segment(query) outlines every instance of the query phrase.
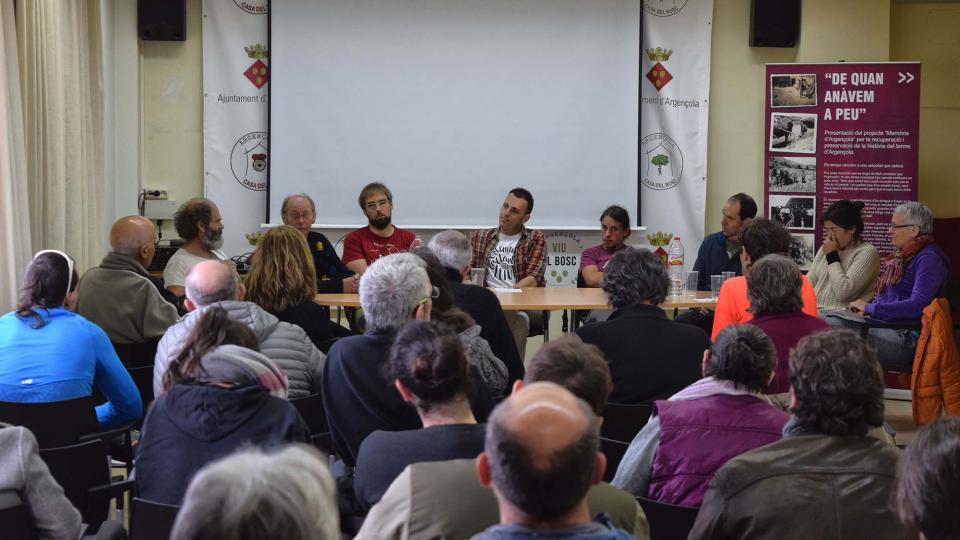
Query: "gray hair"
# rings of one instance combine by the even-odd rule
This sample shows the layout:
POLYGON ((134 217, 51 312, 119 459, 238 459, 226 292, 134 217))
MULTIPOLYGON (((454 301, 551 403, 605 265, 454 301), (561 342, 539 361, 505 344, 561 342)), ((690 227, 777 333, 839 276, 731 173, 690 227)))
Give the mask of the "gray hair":
POLYGON ((363 274, 359 286, 360 301, 364 312, 367 330, 375 333, 396 331, 412 318, 413 313, 429 286, 429 280, 426 270, 426 263, 414 254, 401 253, 382 257, 374 262, 363 274))
POLYGON ((432 237, 428 244, 429 249, 436 255, 442 265, 455 271, 461 272, 471 264, 472 255, 470 242, 464 234, 455 230, 445 230, 432 237))
POLYGON ((170 537, 175 540, 201 540, 225 538, 263 539, 280 538, 296 540, 332 540, 340 538, 335 483, 320 454, 307 445, 291 445, 276 453, 268 454, 259 449, 243 450, 207 465, 195 475, 188 488, 170 537))
POLYGON ((768 254, 752 264, 746 276, 747 286, 747 294, 750 304, 750 312, 754 315, 767 313, 772 314, 798 312, 802 309, 803 305, 801 290, 803 284, 800 270, 794 261, 782 255, 774 254, 768 254))
POLYGON ((615 254, 606 264, 601 287, 606 294, 610 305, 614 310, 645 301, 651 301, 656 305, 661 304, 665 299, 669 289, 669 278, 662 259, 648 250, 641 248, 627 247, 615 254))
POLYGON ((915 225, 919 227, 920 234, 932 234, 933 230, 933 214, 927 205, 919 202, 912 201, 901 204, 895 208, 894 213, 900 215, 904 218, 905 224, 915 225))
POLYGON ((185 293, 187 298, 198 307, 206 306, 221 301, 236 300, 239 287, 239 277, 234 269, 224 264, 220 264, 209 276, 197 271, 197 265, 188 273, 185 279, 185 293))
POLYGON ((284 198, 281 207, 281 216, 285 216, 287 212, 287 209, 289 201, 294 198, 303 198, 308 201, 311 207, 311 211, 315 214, 316 212, 316 207, 314 202, 310 196, 305 193, 300 193, 298 194, 290 195, 284 198))

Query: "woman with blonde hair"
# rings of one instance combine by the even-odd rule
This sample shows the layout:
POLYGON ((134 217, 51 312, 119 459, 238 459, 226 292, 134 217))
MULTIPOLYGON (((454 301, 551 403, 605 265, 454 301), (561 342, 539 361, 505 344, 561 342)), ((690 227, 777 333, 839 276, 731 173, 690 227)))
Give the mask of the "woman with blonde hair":
POLYGON ((318 349, 325 353, 329 350, 333 336, 330 329, 328 313, 312 300, 317 293, 314 264, 305 239, 296 229, 285 225, 272 228, 263 236, 252 261, 251 269, 246 281, 246 301, 252 301, 281 320, 302 327, 318 349))

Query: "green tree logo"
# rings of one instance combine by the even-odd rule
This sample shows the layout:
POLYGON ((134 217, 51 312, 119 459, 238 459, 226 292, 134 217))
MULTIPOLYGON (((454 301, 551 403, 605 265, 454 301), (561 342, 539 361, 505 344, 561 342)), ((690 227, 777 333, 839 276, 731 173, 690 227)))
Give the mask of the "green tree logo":
POLYGON ((669 159, 667 155, 659 154, 652 158, 651 163, 657 167, 658 171, 658 175, 662 175, 662 166, 665 166, 669 164, 669 159))

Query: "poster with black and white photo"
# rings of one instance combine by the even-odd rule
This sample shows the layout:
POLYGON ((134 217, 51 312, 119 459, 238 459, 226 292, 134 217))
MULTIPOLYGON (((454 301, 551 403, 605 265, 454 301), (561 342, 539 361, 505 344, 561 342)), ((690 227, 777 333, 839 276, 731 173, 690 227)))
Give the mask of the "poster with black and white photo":
POLYGON ((800 114, 772 113, 770 122, 771 126, 769 145, 769 150, 776 152, 806 153, 811 154, 816 153, 817 127, 817 114, 800 114))
POLYGON ((782 156, 771 155, 768 160, 768 184, 770 192, 799 192, 812 194, 816 192, 816 157, 800 156, 782 156))
POLYGON ((815 202, 815 197, 790 195, 769 195, 769 211, 768 216, 770 220, 778 221, 788 228, 795 229, 811 230, 815 228, 814 214, 815 202))
POLYGON ((780 74, 770 76, 770 98, 773 108, 784 107, 817 106, 817 79, 816 74, 780 74))
POLYGON ((815 235, 811 233, 806 234, 795 234, 791 235, 790 253, 789 254, 792 260, 804 271, 809 269, 814 258, 815 254, 815 235))

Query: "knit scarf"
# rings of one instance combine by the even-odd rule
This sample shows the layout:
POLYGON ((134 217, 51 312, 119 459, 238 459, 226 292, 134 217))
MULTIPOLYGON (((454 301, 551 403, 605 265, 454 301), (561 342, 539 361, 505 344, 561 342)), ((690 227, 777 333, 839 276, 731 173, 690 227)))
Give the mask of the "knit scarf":
POLYGON ((202 384, 226 384, 234 387, 251 386, 259 386, 275 397, 286 398, 288 387, 286 376, 272 361, 265 356, 255 351, 234 345, 222 345, 206 353, 201 360, 201 368, 195 382, 202 384))
POLYGON ((903 248, 898 248, 886 257, 883 270, 876 284, 874 292, 878 296, 882 290, 899 282, 902 278, 905 270, 912 258, 922 249, 930 244, 935 243, 934 237, 928 234, 919 236, 912 242, 903 248))

